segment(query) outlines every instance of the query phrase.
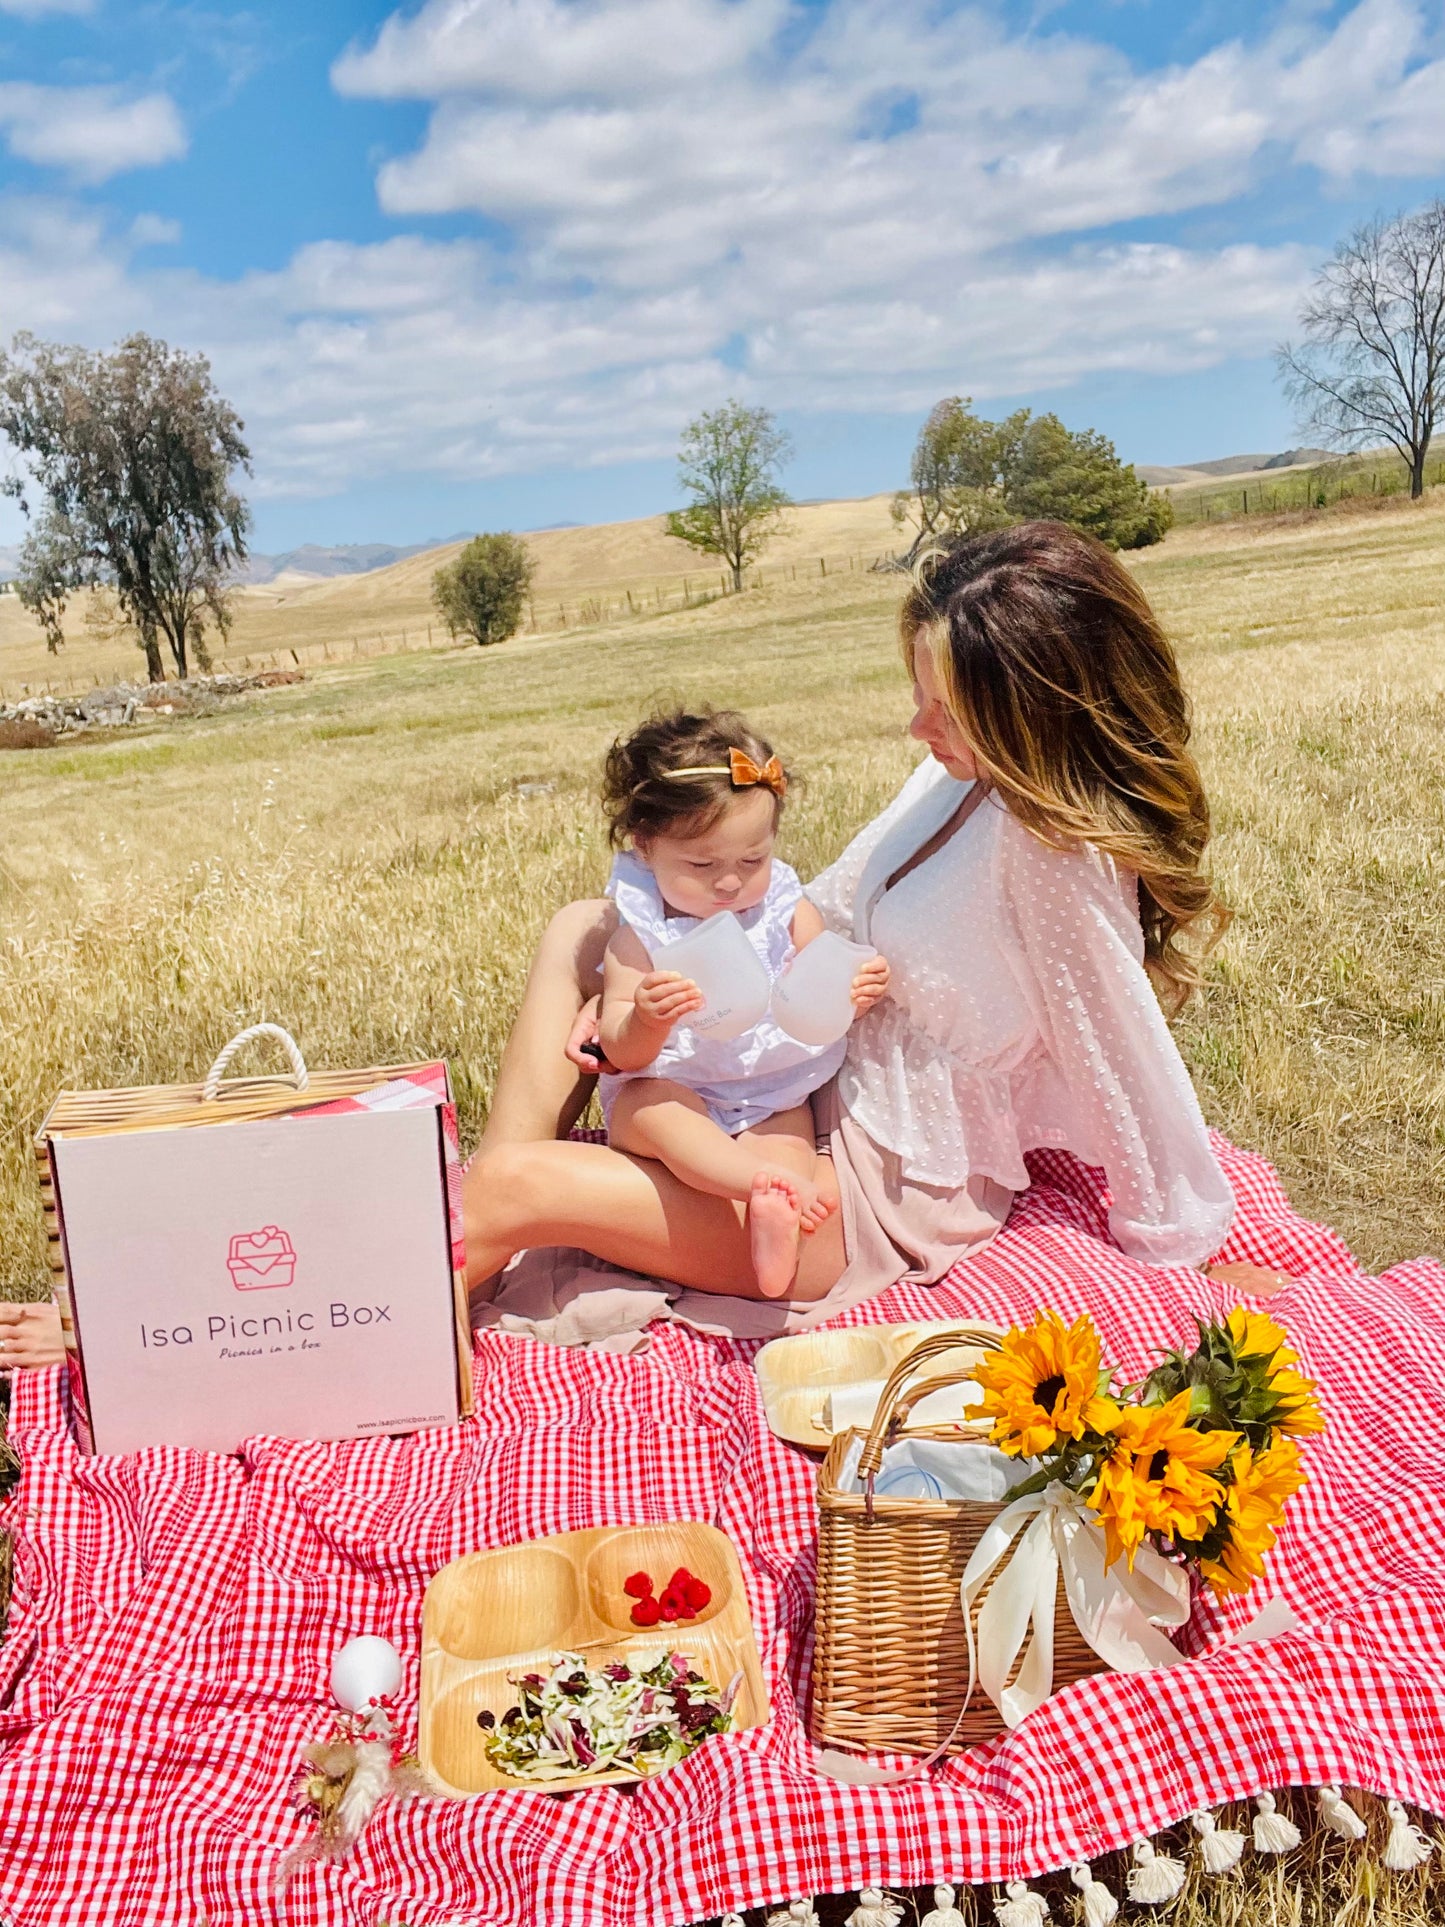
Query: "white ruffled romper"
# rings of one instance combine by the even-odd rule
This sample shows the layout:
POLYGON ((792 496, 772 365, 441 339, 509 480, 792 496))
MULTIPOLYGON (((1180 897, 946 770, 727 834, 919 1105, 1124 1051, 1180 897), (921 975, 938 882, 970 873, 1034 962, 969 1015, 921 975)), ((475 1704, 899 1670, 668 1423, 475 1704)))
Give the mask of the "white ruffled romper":
MULTIPOLYGON (((768 1014, 750 1029, 727 1041, 712 1040, 681 1024, 673 1029, 657 1059, 639 1071, 603 1074, 598 1095, 607 1120, 621 1085, 637 1077, 669 1079, 695 1092, 706 1104, 709 1116, 730 1136, 803 1103, 838 1071, 845 1055, 846 1038, 822 1047, 806 1045, 787 1035, 768 1014)), ((605 891, 616 903, 621 920, 634 931, 649 956, 697 928, 700 919, 669 916, 651 870, 632 852, 616 857, 605 891)), ((790 866, 773 860, 768 890, 761 903, 739 915, 739 921, 770 979, 775 984, 794 955, 790 925, 804 890, 790 866)))

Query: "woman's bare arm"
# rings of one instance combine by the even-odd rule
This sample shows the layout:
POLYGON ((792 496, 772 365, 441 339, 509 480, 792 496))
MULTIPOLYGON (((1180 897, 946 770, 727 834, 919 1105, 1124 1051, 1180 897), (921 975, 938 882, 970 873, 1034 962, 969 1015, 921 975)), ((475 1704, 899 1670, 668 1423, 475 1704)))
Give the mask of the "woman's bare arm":
POLYGON ((585 1001, 599 993, 604 953, 618 921, 614 903, 605 899, 573 902, 557 912, 544 932, 529 974, 523 1000, 503 1054, 479 1151, 483 1154, 505 1143, 545 1142, 566 1136, 583 1112, 594 1087, 594 1078, 582 1075, 566 1055, 567 1038, 585 1001))

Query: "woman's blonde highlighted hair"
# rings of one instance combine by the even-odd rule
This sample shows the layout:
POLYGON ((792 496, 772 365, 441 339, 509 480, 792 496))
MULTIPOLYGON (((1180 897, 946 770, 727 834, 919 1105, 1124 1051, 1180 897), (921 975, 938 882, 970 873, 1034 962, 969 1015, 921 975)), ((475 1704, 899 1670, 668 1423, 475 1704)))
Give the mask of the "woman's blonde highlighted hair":
POLYGON ((1063 523, 1033 522, 961 539, 922 558, 901 611, 899 631, 911 673, 918 647, 927 648, 949 707, 984 774, 1014 816, 1039 839, 1059 849, 1089 844, 1138 876, 1146 965, 1170 1014, 1180 1009, 1201 981, 1201 959, 1229 921, 1202 861, 1210 832, 1209 810, 1197 764, 1189 750, 1190 716, 1174 653, 1137 582, 1113 553, 1063 523))

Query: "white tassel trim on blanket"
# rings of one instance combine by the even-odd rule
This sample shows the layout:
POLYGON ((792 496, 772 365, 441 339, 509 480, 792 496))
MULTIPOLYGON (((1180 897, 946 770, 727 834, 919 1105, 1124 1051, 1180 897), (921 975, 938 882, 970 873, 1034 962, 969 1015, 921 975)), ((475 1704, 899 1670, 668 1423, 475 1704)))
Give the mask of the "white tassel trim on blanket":
POLYGON ((1140 1840, 1133 1846, 1134 1867, 1128 1875, 1127 1887, 1128 1897, 1137 1903, 1158 1905, 1173 1900, 1183 1888, 1187 1875, 1183 1863, 1158 1853, 1148 1840, 1140 1840))
POLYGON ((1323 1826, 1338 1836, 1348 1840, 1357 1841, 1364 1838, 1367 1832, 1366 1824, 1344 1798, 1341 1787, 1336 1784, 1324 1784, 1317 1790, 1317 1805, 1319 1818, 1323 1826))
POLYGON ((1009 1881, 1005 1888, 1006 1898, 1003 1902, 995 1901, 995 1917, 998 1927, 1041 1927, 1049 1917, 1049 1910, 1045 1897, 1033 1892, 1023 1881, 1009 1881))
POLYGON ((1420 1829, 1410 1822, 1404 1806, 1397 1800, 1391 1799, 1386 1802, 1387 1811, 1391 1824, 1386 1846, 1382 1856, 1383 1864, 1391 1870, 1406 1871, 1419 1866, 1431 1856, 1433 1846, 1420 1829))
POLYGON ((966 1918, 956 1905, 956 1888, 948 1884, 938 1884, 933 1887, 934 1908, 922 1918, 921 1927, 969 1927, 966 1918))
POLYGON ((792 1900, 786 1907, 768 1913, 765 1918, 765 1927, 820 1927, 819 1917, 815 1909, 812 1897, 792 1900))
POLYGON ((870 1886, 859 1890, 859 1905, 847 1918, 846 1927, 897 1927, 905 1912, 904 1904, 880 1887, 870 1886))
POLYGON ((1073 1865, 1070 1870, 1070 1881, 1081 1893, 1083 1927, 1111 1927, 1118 1913, 1118 1901, 1106 1885, 1095 1878, 1089 1865, 1081 1862, 1073 1865))
POLYGON ((1220 1827, 1215 1816, 1207 1810, 1199 1810, 1190 1815, 1190 1822, 1200 1839, 1201 1860, 1205 1871, 1212 1875, 1222 1875, 1238 1866, 1246 1845, 1246 1837, 1241 1831, 1220 1827))
POLYGON ((1278 1813, 1273 1793, 1266 1791, 1255 1796, 1256 1815, 1253 1824, 1254 1846, 1259 1853, 1275 1855, 1287 1853, 1301 1845, 1301 1834, 1299 1828, 1285 1816, 1278 1813))

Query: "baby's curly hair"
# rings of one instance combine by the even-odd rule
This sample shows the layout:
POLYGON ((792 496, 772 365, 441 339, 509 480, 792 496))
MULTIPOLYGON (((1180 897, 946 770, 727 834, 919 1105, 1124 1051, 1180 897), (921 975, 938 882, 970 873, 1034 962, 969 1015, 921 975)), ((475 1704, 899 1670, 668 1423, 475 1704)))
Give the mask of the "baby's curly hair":
MULTIPOLYGON (((741 750, 761 768, 774 754, 770 744, 737 712, 705 708, 695 711, 677 709, 653 714, 626 738, 616 740, 606 756, 601 794, 612 848, 658 835, 704 836, 719 820, 733 798, 744 790, 726 773, 731 749, 741 750), (718 773, 677 779, 672 772, 683 769, 715 769, 718 773)), ((781 813, 783 798, 774 794, 774 825, 781 813)))

